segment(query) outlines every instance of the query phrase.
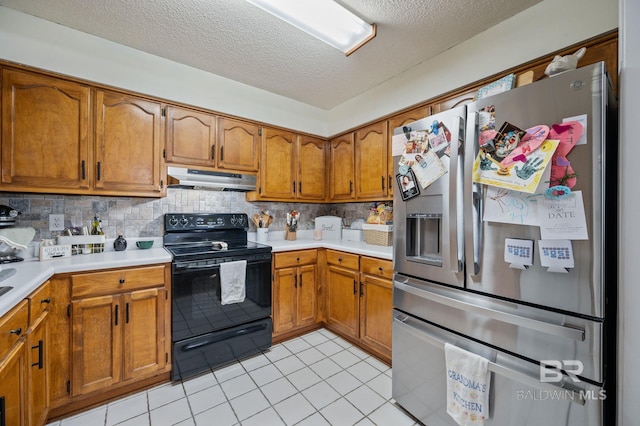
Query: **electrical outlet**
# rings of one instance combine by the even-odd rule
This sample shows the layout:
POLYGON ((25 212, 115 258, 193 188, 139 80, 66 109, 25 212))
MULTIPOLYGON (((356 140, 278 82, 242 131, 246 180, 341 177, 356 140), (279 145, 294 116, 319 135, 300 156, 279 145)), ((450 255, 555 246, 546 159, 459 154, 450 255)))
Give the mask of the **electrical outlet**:
POLYGON ((49 217, 49 230, 52 231, 59 231, 64 230, 64 215, 62 214, 50 214, 49 217))

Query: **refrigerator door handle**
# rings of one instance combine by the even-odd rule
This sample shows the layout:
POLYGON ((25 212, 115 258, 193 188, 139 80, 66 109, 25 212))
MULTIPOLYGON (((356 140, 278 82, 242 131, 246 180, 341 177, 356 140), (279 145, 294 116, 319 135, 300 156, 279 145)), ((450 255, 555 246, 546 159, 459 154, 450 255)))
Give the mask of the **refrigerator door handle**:
MULTIPOLYGON (((561 385, 556 385, 552 382, 544 382, 536 378, 529 376, 489 360, 488 365, 489 370, 496 374, 510 379, 530 387, 537 389, 542 389, 551 391, 566 390, 574 390, 571 394, 573 396, 572 401, 581 405, 584 405, 586 401, 583 392, 579 392, 579 389, 575 389, 562 382, 561 385)), ((409 324, 410 318, 406 317, 400 318, 394 316, 394 326, 399 327, 421 340, 444 351, 445 342, 429 334, 427 330, 419 329, 409 324)))
POLYGON ((563 325, 558 325, 517 315, 451 298, 417 288, 409 284, 396 281, 394 283, 395 288, 434 302, 443 305, 462 311, 474 313, 474 314, 502 322, 515 325, 556 336, 581 341, 585 341, 585 330, 563 325))
POLYGON ((451 142, 449 181, 449 206, 450 242, 451 240, 450 248, 451 270, 455 273, 461 272, 463 269, 464 256, 462 251, 464 246, 463 239, 463 220, 462 216, 463 178, 462 174, 464 161, 462 145, 464 138, 464 130, 465 122, 462 117, 454 117, 455 123, 453 128, 458 130, 457 137, 451 142))
MULTIPOLYGON (((472 215, 472 238, 473 260, 473 270, 470 274, 473 276, 480 274, 482 238, 482 216, 483 212, 482 191, 482 185, 471 182, 472 196, 471 203, 473 208, 472 215)), ((468 113, 469 127, 474 130, 468 136, 470 140, 468 147, 472 147, 467 154, 471 157, 468 160, 474 161, 478 150, 478 112, 468 113)), ((468 179, 472 179, 469 175, 468 179)))

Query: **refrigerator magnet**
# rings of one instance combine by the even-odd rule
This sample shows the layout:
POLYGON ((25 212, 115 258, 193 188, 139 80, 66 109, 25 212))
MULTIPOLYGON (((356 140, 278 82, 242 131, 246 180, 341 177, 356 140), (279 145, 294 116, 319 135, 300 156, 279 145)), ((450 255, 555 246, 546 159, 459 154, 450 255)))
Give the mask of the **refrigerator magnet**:
POLYGON ((505 238, 505 247, 504 258, 505 262, 509 263, 509 267, 511 268, 524 270, 533 264, 533 246, 534 244, 532 240, 505 238))
POLYGON ((398 173, 396 176, 396 178, 400 191, 403 202, 420 195, 419 187, 416 182, 415 176, 412 170, 409 168, 407 173, 403 175, 398 173))
POLYGON ((538 243, 541 261, 541 265, 548 268, 548 272, 561 273, 568 273, 567 268, 574 268, 574 260, 572 248, 572 242, 569 240, 540 240, 538 243))

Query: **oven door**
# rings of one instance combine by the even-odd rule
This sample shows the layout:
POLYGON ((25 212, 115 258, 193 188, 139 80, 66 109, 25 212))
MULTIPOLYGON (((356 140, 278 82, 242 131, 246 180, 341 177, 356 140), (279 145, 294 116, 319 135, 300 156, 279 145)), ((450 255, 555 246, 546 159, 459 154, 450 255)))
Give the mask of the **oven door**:
POLYGON ((218 258, 213 261, 174 262, 172 266, 172 321, 174 342, 226 329, 270 317, 271 313, 271 253, 248 256, 238 259, 232 257, 218 258), (246 297, 243 302, 223 305, 221 301, 220 262, 247 259, 246 276, 246 297))

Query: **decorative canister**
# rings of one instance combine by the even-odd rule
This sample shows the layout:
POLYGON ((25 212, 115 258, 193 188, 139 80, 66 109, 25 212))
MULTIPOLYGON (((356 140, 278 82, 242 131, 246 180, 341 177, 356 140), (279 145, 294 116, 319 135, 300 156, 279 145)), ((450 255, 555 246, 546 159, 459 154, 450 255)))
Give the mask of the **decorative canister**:
POLYGON ((114 241, 114 250, 117 251, 124 251, 127 247, 127 242, 125 238, 121 235, 119 235, 114 241))

